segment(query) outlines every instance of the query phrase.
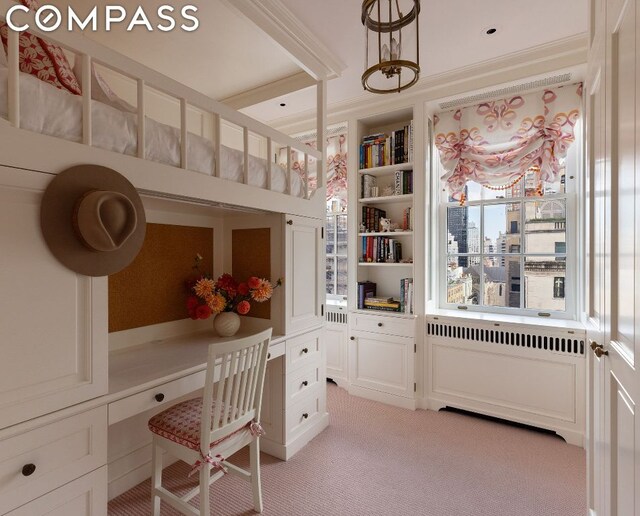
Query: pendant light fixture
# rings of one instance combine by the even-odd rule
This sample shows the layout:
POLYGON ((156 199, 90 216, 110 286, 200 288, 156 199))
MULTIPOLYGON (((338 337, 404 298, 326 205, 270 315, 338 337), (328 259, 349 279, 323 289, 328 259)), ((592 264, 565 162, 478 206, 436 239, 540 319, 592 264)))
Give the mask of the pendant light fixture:
POLYGON ((362 84, 365 90, 375 93, 385 93, 400 92, 412 86, 418 81, 420 73, 419 58, 419 40, 418 17, 420 10, 420 0, 363 0, 361 20, 365 29, 365 70, 362 76, 362 84))

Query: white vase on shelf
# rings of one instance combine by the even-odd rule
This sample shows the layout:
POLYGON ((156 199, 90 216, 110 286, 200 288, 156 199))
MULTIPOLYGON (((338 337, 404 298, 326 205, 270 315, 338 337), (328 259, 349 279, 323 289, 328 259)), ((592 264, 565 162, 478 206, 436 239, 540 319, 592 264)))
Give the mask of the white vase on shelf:
POLYGON ((236 334, 240 327, 240 316, 234 312, 223 312, 215 316, 213 323, 214 328, 218 335, 222 337, 230 337, 236 334))

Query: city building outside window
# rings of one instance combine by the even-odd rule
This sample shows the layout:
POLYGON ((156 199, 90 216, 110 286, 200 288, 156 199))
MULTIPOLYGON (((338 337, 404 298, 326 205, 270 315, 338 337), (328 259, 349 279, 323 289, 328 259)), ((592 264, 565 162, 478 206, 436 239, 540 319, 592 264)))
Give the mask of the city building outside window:
POLYGON ((491 190, 472 182, 466 184, 464 205, 443 193, 440 211, 442 251, 440 255, 440 306, 444 308, 464 308, 470 310, 537 315, 541 312, 555 314, 561 317, 571 317, 573 292, 564 287, 572 284, 568 278, 567 263, 575 263, 573 254, 574 245, 567 246, 567 240, 573 238, 575 218, 571 199, 566 189, 567 168, 575 167, 576 156, 572 155, 562 162, 562 173, 555 184, 541 183, 536 170, 532 169, 514 186, 505 190, 491 190))

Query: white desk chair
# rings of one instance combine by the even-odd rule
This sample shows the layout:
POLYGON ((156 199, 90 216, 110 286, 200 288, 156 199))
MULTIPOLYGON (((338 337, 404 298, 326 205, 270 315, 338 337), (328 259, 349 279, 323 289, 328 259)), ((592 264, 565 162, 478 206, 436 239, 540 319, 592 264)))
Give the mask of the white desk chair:
POLYGON ((210 516, 209 486, 228 472, 250 481, 252 486, 254 507, 257 512, 262 512, 262 500, 260 476, 259 437, 262 432, 259 422, 267 356, 272 328, 255 335, 219 343, 213 343, 209 346, 205 385, 203 397, 180 403, 160 413, 149 420, 149 428, 153 434, 153 465, 152 488, 153 516, 159 516, 161 498, 183 514, 210 516), (162 448, 174 456, 194 466, 193 473, 199 469, 199 486, 180 498, 162 487, 162 448), (247 445, 250 445, 250 472, 228 463, 224 459, 247 445), (200 493, 200 510, 198 511, 186 502, 200 493))

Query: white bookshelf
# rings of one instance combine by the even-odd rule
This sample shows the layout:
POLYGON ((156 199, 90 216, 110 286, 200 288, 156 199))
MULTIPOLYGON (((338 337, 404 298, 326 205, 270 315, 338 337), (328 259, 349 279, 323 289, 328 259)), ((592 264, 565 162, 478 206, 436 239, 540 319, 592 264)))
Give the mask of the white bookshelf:
POLYGON ((400 203, 404 203, 412 206, 413 200, 413 194, 399 194, 401 195, 396 195, 373 197, 361 198, 357 201, 362 204, 379 204, 400 203))

